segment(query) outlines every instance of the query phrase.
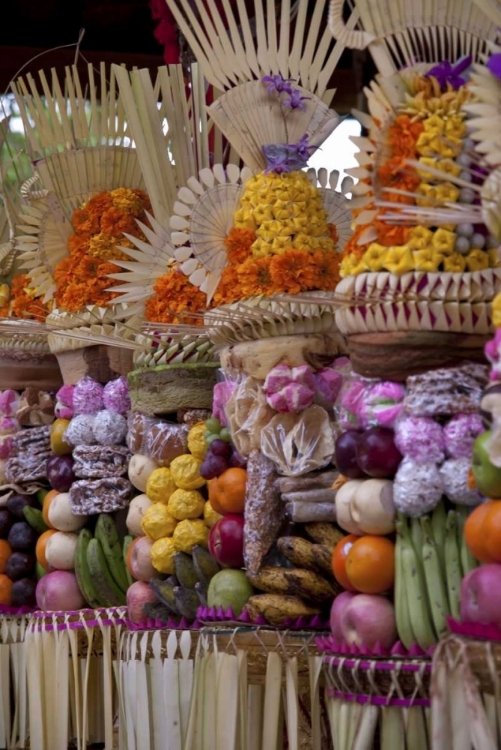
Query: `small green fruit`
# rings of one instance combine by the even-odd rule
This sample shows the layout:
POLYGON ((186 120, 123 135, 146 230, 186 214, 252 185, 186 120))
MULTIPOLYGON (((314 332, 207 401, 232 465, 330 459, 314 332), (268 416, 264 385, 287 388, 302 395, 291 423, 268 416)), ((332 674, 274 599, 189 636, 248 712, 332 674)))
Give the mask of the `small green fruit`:
POLYGON ((249 598, 255 593, 253 588, 246 576, 244 571, 232 569, 224 569, 219 572, 211 579, 208 590, 207 598, 208 606, 217 608, 221 607, 225 610, 231 608, 235 616, 239 616, 249 598))
POLYGON ((488 448, 492 435, 492 431, 487 431, 476 437, 473 447, 472 470, 476 485, 479 491, 485 496, 491 499, 501 499, 501 467, 497 467, 492 464, 489 457, 488 448))

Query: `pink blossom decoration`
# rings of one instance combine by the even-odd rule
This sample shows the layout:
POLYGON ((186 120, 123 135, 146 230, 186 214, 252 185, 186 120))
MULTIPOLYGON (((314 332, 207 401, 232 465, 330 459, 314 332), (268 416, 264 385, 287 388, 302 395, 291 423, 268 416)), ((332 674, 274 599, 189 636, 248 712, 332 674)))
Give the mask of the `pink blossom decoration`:
POLYGON ((314 375, 310 367, 306 365, 302 365, 291 368, 286 365, 277 365, 268 374, 262 387, 268 404, 276 411, 282 413, 297 413, 312 405, 315 396, 316 384, 314 375))

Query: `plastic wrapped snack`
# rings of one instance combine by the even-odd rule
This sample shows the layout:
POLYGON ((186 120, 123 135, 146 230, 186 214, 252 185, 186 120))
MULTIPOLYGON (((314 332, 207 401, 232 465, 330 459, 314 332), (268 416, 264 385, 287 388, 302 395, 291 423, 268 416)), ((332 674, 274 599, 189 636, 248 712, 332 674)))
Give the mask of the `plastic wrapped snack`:
POLYGON ((479 412, 483 391, 488 381, 488 368, 481 365, 468 364, 455 368, 444 368, 409 377, 406 382, 407 388, 407 394, 404 400, 404 407, 405 413, 415 416, 450 416, 462 413, 467 414, 479 412))
POLYGON ((87 375, 79 381, 75 386, 73 393, 73 406, 74 414, 94 414, 103 409, 103 393, 104 389, 102 385, 87 375))
POLYGON ((76 447, 73 452, 74 465, 73 470, 76 477, 83 478, 102 478, 127 475, 130 453, 126 447, 121 445, 103 446, 87 446, 76 447))
POLYGON ((21 430, 13 436, 12 449, 12 455, 15 456, 27 453, 37 454, 41 452, 51 452, 50 439, 50 427, 46 426, 32 429, 21 430))
POLYGON ((276 473, 274 464, 257 450, 253 450, 250 454, 247 466, 247 478, 245 500, 244 542, 244 557, 245 565, 250 575, 255 575, 259 572, 263 559, 270 549, 278 535, 284 519, 284 505, 276 485, 276 473))
POLYGON ((234 389, 226 405, 225 411, 233 442, 237 451, 246 458, 251 450, 260 448, 262 430, 270 421, 276 413, 268 404, 260 382, 249 377, 243 379, 234 389))
POLYGON ((276 411, 282 413, 298 413, 311 405, 315 397, 316 385, 312 370, 307 364, 292 368, 282 363, 273 368, 267 376, 263 385, 263 389, 268 405, 276 411))
POLYGON ((94 436, 97 442, 102 445, 116 445, 124 442, 127 432, 127 420, 122 415, 105 409, 100 411, 95 415, 93 427, 94 436))
POLYGON ((120 477, 112 477, 93 480, 86 479, 77 481, 72 484, 70 490, 70 505, 72 512, 76 515, 90 515, 102 513, 110 513, 127 507, 133 490, 131 483, 127 479, 120 477))
POLYGON ((103 391, 103 404, 105 409, 120 414, 125 414, 129 411, 131 404, 127 380, 126 376, 122 376, 106 384, 103 391))
POLYGON ((16 413, 16 418, 20 425, 28 427, 36 427, 44 425, 50 425, 54 420, 55 400, 50 394, 32 387, 27 387, 21 395, 16 413))
POLYGON ((153 459, 161 466, 169 466, 172 460, 188 452, 188 437, 189 429, 186 424, 170 423, 159 419, 148 417, 138 412, 129 415, 128 420, 127 445, 132 453, 140 453, 153 459))
POLYGON ((326 411, 318 405, 313 405, 299 414, 279 414, 273 417, 261 432, 261 450, 264 455, 273 462, 280 474, 287 476, 296 476, 325 467, 331 462, 334 452, 334 437, 333 428, 326 411))

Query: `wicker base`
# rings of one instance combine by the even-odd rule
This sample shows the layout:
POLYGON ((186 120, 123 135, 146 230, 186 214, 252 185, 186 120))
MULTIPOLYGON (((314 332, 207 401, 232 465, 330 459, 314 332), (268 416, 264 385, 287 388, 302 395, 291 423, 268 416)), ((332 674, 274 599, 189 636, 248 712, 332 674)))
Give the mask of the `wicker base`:
POLYGON ((412 375, 443 367, 452 367, 470 361, 485 364, 484 346, 490 340, 491 336, 435 332, 402 332, 361 334, 348 336, 349 355, 354 370, 362 376, 400 382, 412 375))

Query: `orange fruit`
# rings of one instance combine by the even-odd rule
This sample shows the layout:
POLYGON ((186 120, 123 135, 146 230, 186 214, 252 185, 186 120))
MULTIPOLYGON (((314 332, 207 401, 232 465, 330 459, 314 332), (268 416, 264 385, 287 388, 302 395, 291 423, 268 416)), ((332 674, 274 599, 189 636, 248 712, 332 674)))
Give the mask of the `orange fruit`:
POLYGON ((332 557, 332 565, 334 576, 338 583, 347 591, 355 592, 357 590, 350 582, 346 573, 346 559, 349 551, 353 545, 353 543, 361 537, 353 535, 347 535, 338 542, 334 549, 332 557))
MULTIPOLYGON (((481 536, 484 554, 487 559, 482 559, 481 562, 492 562, 501 563, 501 501, 490 501, 484 504, 487 508, 481 524, 482 531, 481 536)), ((472 527, 468 527, 471 534, 472 527)), ((472 514, 467 519, 468 522, 472 514)))
MULTIPOLYGON (((483 563, 490 563, 495 561, 497 557, 492 557, 491 552, 487 548, 487 541, 489 538, 489 549, 492 550, 492 544, 496 534, 496 529, 499 528, 495 518, 501 513, 501 501, 496 501, 490 500, 476 507, 469 515, 465 523, 463 532, 465 541, 468 548, 472 555, 479 561, 483 563), (488 523, 489 516, 493 525, 493 529, 489 532, 488 523)), ((498 549, 497 555, 500 560, 500 553, 498 549)))
POLYGON ((12 554, 12 549, 6 540, 0 538, 0 574, 5 573, 7 565, 8 560, 12 554))
POLYGON ((395 544, 386 537, 371 535, 365 535, 355 541, 348 552, 346 560, 346 574, 350 583, 357 591, 367 594, 381 594, 391 589, 394 583, 395 573, 395 544))
POLYGON ((10 606, 12 603, 12 593, 13 581, 7 576, 3 573, 0 576, 0 604, 3 605, 10 606))
POLYGON ((35 551, 36 558, 38 562, 46 571, 50 570, 45 554, 47 543, 49 539, 57 530, 54 529, 49 529, 41 534, 37 541, 35 551))
POLYGON ((236 467, 230 467, 223 472, 220 476, 215 479, 209 481, 208 485, 209 489, 209 500, 214 510, 221 515, 230 514, 240 514, 244 512, 247 477, 247 470, 236 467))
POLYGON ((47 526, 51 529, 56 529, 50 522, 48 518, 49 508, 53 498, 60 494, 57 490, 50 490, 44 498, 43 502, 42 515, 43 519, 47 526))

